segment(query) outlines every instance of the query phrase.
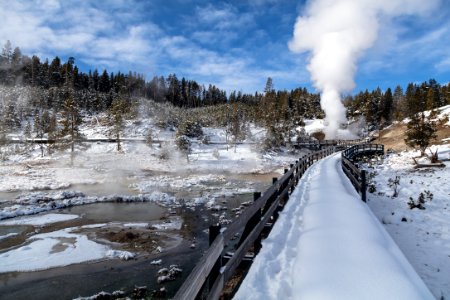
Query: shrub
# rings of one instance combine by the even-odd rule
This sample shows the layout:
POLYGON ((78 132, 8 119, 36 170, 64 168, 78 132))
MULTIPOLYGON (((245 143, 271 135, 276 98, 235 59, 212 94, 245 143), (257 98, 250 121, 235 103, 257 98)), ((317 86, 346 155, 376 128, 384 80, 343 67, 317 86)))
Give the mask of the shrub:
POLYGON ((426 201, 432 201, 433 197, 433 194, 429 191, 425 190, 425 191, 420 193, 417 199, 418 200, 415 200, 411 197, 409 197, 409 202, 406 204, 408 204, 410 209, 418 208, 419 209, 424 210, 425 208, 424 203, 425 205, 426 201))
POLYGON ((203 135, 203 131, 201 126, 198 122, 188 121, 190 120, 185 120, 178 125, 177 136, 185 136, 191 138, 201 138, 203 135))
POLYGON ((220 154, 218 149, 216 149, 218 148, 214 149, 213 154, 213 156, 217 159, 221 158, 220 157, 220 154))
POLYGON ((168 160, 170 157, 170 150, 167 144, 165 143, 164 143, 161 148, 158 155, 159 159, 164 160, 168 160))
POLYGON ((190 153, 191 149, 191 143, 189 139, 186 135, 181 135, 176 138, 176 144, 178 149, 182 152, 187 154, 190 153))
POLYGON ((390 178, 388 180, 388 186, 392 188, 394 193, 393 192, 392 198, 394 198, 398 196, 398 185, 400 185, 400 177, 396 175, 394 179, 390 178))
POLYGON ((270 127, 266 134, 266 136, 263 142, 263 149, 267 151, 268 150, 276 149, 280 147, 285 145, 283 134, 278 130, 276 128, 270 127))
POLYGON ((202 143, 206 145, 209 145, 210 143, 210 137, 207 135, 205 135, 202 140, 202 143))

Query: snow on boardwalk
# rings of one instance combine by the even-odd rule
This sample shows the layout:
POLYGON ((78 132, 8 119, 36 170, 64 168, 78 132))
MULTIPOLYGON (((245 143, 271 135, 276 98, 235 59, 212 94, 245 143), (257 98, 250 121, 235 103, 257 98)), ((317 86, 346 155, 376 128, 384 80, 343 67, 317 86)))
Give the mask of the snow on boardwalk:
POLYGON ((435 299, 397 246, 353 188, 341 170, 340 161, 340 154, 335 154, 316 163, 306 172, 280 216, 270 235, 263 243, 263 248, 256 258, 249 272, 234 299, 399 299, 435 299))

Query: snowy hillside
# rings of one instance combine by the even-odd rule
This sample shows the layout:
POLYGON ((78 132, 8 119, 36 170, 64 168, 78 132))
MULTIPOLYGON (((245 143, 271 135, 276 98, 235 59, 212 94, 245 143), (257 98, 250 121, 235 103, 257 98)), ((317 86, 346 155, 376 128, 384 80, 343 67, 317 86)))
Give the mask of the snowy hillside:
POLYGON ((432 146, 433 151, 438 150, 440 159, 445 160, 445 168, 434 168, 414 169, 414 162, 412 158, 421 155, 416 151, 404 151, 400 153, 389 154, 384 161, 376 161, 370 164, 368 171, 373 176, 374 192, 368 195, 368 205, 398 245, 418 273, 437 299, 450 299, 450 238, 450 186, 448 182, 450 175, 450 166, 449 159, 450 145, 432 146), (418 204, 423 196, 423 209, 416 208, 410 209, 410 202, 418 204), (393 184, 397 176, 398 184, 393 184))

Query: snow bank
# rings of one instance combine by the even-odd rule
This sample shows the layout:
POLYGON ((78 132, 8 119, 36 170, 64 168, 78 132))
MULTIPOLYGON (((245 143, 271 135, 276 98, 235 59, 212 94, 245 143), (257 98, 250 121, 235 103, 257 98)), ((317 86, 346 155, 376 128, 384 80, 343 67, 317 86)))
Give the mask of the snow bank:
POLYGON ((359 196, 341 170, 339 153, 317 162, 308 170, 280 216, 269 237, 263 243, 263 247, 237 293, 234 299, 434 299, 430 292, 393 241, 365 204, 359 200, 359 196))
POLYGON ((108 247, 89 240, 85 235, 70 233, 71 229, 65 229, 47 233, 35 235, 28 239, 28 243, 18 248, 0 254, 0 273, 20 271, 33 271, 51 268, 100 259, 106 257, 108 247))
POLYGON ((0 273, 11 272, 21 272, 41 270, 47 269, 106 258, 127 260, 135 258, 136 254, 127 251, 113 250, 107 246, 95 242, 88 239, 86 235, 72 232, 79 230, 80 227, 73 227, 47 233, 37 234, 28 238, 25 244, 18 248, 13 249, 0 254, 0 273))
POLYGON ((0 236, 0 240, 9 238, 15 236, 19 235, 17 234, 19 233, 8 233, 8 234, 0 236))
POLYGON ((118 258, 122 260, 127 260, 134 259, 136 256, 136 254, 127 251, 115 250, 110 250, 106 252, 106 256, 109 258, 118 258))
POLYGON ((86 197, 83 193, 72 191, 65 191, 61 192, 53 192, 49 193, 43 192, 37 192, 21 195, 13 201, 13 205, 4 207, 0 209, 0 220, 4 219, 36 214, 43 212, 70 207, 72 206, 96 203, 101 202, 155 202, 163 206, 174 206, 179 205, 176 198, 165 193, 155 192, 149 194, 145 194, 133 196, 114 195, 101 197, 93 196, 86 197))
POLYGON ((182 226, 182 222, 181 218, 177 217, 171 217, 170 219, 165 222, 161 223, 155 223, 150 226, 158 230, 180 230, 182 226))
POLYGON ((142 228, 146 228, 148 227, 148 223, 142 222, 138 222, 136 223, 124 223, 123 226, 125 227, 142 228))
POLYGON ((6 220, 0 221, 0 226, 11 225, 26 225, 41 226, 54 223, 71 220, 75 219, 80 217, 78 215, 68 214, 57 214, 49 213, 51 214, 40 215, 29 217, 15 218, 11 220, 6 220))

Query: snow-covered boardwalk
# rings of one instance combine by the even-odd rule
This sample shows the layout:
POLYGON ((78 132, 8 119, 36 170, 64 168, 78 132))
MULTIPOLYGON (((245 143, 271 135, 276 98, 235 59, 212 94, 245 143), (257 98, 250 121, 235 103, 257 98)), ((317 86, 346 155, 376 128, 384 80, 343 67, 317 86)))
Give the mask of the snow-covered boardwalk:
POLYGON ((269 236, 263 243, 263 248, 256 258, 249 272, 234 299, 379 299, 435 299, 428 289, 382 226, 359 196, 343 173, 340 164, 340 152, 321 160, 310 167, 292 195, 269 236))

